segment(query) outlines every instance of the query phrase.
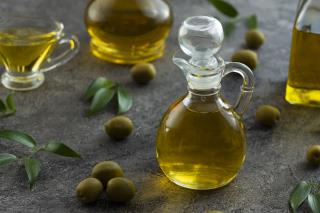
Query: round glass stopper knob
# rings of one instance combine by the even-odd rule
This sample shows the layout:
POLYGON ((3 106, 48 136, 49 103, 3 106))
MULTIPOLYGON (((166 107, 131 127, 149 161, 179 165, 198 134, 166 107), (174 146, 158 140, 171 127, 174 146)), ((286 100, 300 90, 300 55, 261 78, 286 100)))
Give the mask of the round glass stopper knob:
POLYGON ((191 57, 190 62, 191 63, 198 66, 211 66, 217 64, 215 57, 213 57, 220 49, 223 41, 224 35, 223 28, 220 22, 216 19, 212 17, 204 16, 193 16, 195 17, 190 17, 184 21, 180 29, 179 34, 179 43, 181 48, 184 53, 191 57))

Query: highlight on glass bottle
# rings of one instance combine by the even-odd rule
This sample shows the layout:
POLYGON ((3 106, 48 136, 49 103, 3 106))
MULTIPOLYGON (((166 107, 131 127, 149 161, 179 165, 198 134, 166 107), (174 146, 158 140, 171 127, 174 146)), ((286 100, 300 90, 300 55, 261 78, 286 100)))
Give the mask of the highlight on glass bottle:
POLYGON ((79 43, 77 38, 73 35, 68 35, 63 32, 64 27, 62 23, 53 20, 49 18, 37 17, 0 17, 0 56, 1 64, 5 67, 5 71, 1 79, 2 84, 9 89, 22 91, 31 90, 39 87, 45 81, 44 73, 66 63, 75 56, 79 49, 79 43), (54 50, 59 48, 57 55, 54 50))
POLYGON ((94 55, 99 58, 110 62, 124 64, 133 64, 150 61, 160 58, 164 52, 166 39, 172 24, 172 13, 169 4, 164 0, 91 0, 86 10, 85 19, 87 29, 91 38, 91 50, 94 55))
POLYGON ((246 148, 246 139, 245 128, 241 116, 245 111, 252 97, 254 82, 252 71, 244 64, 226 62, 216 55, 222 44, 223 38, 223 29, 220 22, 213 17, 201 16, 186 18, 181 27, 179 33, 179 44, 184 54, 183 58, 175 54, 173 61, 184 73, 188 83, 188 93, 174 102, 163 116, 157 135, 157 159, 162 170, 167 177, 176 184, 190 189, 203 190, 218 188, 230 183, 236 176, 244 161, 246 148), (236 73, 244 77, 240 95, 234 106, 225 102, 220 93, 221 79, 229 73, 236 73))
POLYGON ((292 104, 301 104, 303 105, 320 107, 320 61, 316 58, 320 53, 319 45, 320 41, 320 0, 300 0, 299 3, 296 17, 292 33, 292 42, 290 60, 288 78, 285 99, 292 104))

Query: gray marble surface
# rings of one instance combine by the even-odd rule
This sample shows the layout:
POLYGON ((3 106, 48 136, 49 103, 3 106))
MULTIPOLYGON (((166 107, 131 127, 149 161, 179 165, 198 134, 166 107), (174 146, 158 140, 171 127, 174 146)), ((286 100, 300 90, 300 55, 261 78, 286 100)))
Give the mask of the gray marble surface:
MULTIPOLYGON (((305 153, 309 145, 319 143, 320 136, 307 130, 320 122, 319 109, 291 106, 284 101, 285 83, 287 75, 292 25, 298 0, 232 0, 243 15, 254 13, 258 14, 260 26, 267 38, 267 43, 258 52, 261 65, 255 70, 256 85, 253 101, 248 112, 244 118, 248 131, 247 138, 248 149, 246 162, 238 177, 229 185, 218 190, 197 192, 181 188, 168 181, 160 171, 155 156, 155 139, 157 126, 161 117, 171 102, 186 92, 186 86, 183 74, 171 63, 171 55, 177 48, 177 28, 186 17, 196 15, 220 15, 204 0, 171 0, 175 15, 175 23, 169 39, 165 56, 154 63, 158 70, 157 78, 148 86, 140 87, 133 83, 128 74, 129 67, 110 64, 95 58, 91 54, 88 47, 89 39, 83 23, 83 16, 87 0, 0 0, 0 14, 27 14, 50 15, 65 23, 66 31, 75 33, 81 41, 81 51, 71 62, 47 74, 45 84, 37 90, 31 92, 17 93, 15 97, 18 107, 17 115, 1 119, 0 127, 23 130, 33 135, 42 144, 51 139, 61 140, 83 154, 84 160, 76 160, 40 154, 39 158, 43 160, 41 173, 35 189, 32 193, 27 190, 26 177, 23 168, 13 164, 0 168, 0 212, 178 212, 202 212, 215 209, 227 212, 288 212, 287 202, 290 191, 299 180, 319 180, 320 170, 309 169, 305 162, 305 153), (116 113, 113 107, 91 118, 84 117, 84 112, 89 106, 80 100, 89 83, 98 76, 103 76, 122 83, 128 87, 134 96, 134 106, 127 115, 132 118, 135 125, 134 134, 125 141, 116 143, 110 140, 102 130, 102 124, 116 113), (127 176, 137 184, 138 192, 134 199, 126 205, 120 205, 108 202, 103 198, 93 205, 85 206, 78 202, 74 196, 75 187, 79 181, 89 175, 89 171, 95 163, 106 159, 118 161, 123 167, 127 176), (273 104, 281 109, 281 122, 272 130, 257 126, 254 121, 255 108, 260 104, 273 104)), ((225 59, 229 59, 232 53, 243 46, 245 27, 240 24, 235 33, 225 41, 221 54, 225 59)), ((239 83, 237 79, 230 77, 224 81, 224 94, 231 99, 237 94, 239 83)), ((0 152, 25 153, 24 147, 0 140, 0 152)), ((8 91, 1 86, 0 94, 2 98, 8 91)))

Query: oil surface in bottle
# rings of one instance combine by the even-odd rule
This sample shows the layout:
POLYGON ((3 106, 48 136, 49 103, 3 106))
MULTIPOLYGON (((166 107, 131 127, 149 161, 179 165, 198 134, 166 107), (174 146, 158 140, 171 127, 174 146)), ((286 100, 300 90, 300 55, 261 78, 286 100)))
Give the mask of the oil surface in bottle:
POLYGON ((181 101, 178 101, 171 106, 165 115, 158 130, 157 143, 157 158, 161 168, 167 177, 178 185, 192 189, 204 190, 217 188, 226 185, 234 179, 242 165, 245 158, 245 138, 244 127, 239 116, 235 112, 230 109, 221 109, 213 112, 201 113, 189 110, 181 101))
POLYGON ((27 72, 38 71, 43 61, 49 56, 53 49, 53 48, 57 41, 56 32, 46 32, 40 29, 41 28, 24 27, 19 28, 11 28, 0 32, 0 57, 1 63, 8 68, 6 69, 10 72, 24 73, 27 72))
POLYGON ((93 54, 98 57, 105 60, 116 63, 121 63, 134 64, 153 60, 162 57, 165 45, 165 41, 167 37, 172 23, 172 19, 169 6, 162 0, 93 0, 87 9, 86 19, 86 23, 91 39, 91 49, 93 54))
POLYGON ((320 9, 316 7, 311 7, 305 12, 305 16, 300 18, 293 29, 292 36, 291 56, 290 59, 289 71, 285 98, 289 103, 306 105, 311 106, 320 106, 320 60, 317 58, 320 53, 320 9))

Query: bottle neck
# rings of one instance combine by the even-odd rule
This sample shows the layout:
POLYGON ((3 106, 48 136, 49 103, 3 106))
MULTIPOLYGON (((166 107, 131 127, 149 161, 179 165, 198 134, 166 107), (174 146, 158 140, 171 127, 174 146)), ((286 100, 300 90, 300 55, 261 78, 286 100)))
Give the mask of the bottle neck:
POLYGON ((210 93, 208 94, 212 93, 212 90, 219 90, 221 86, 220 84, 221 84, 222 73, 219 69, 217 72, 208 74, 204 71, 203 73, 188 73, 186 77, 187 78, 189 90, 193 90, 195 94, 197 91, 198 93, 201 92, 201 94, 210 93))
POLYGON ((188 95, 184 98, 183 103, 189 110, 196 112, 205 113, 218 111, 219 107, 219 103, 223 101, 221 100, 220 95, 220 87, 218 88, 212 88, 205 90, 199 90, 193 89, 189 87, 188 95))
MULTIPOLYGON (((217 57, 213 57, 211 58, 215 63, 205 66, 193 66, 188 70, 187 68, 186 76, 189 88, 190 89, 195 91, 194 93, 199 92, 197 93, 202 92, 199 94, 204 94, 209 93, 207 94, 215 93, 215 90, 219 90, 221 86, 221 80, 223 76, 224 67, 225 67, 223 59, 217 57)), ((202 60, 198 60, 199 64, 202 60)))
POLYGON ((201 98, 199 97, 213 96, 218 95, 219 92, 220 94, 220 90, 221 86, 219 85, 216 87, 203 90, 200 90, 192 88, 189 85, 188 90, 188 95, 189 95, 196 98, 197 97, 201 98))

